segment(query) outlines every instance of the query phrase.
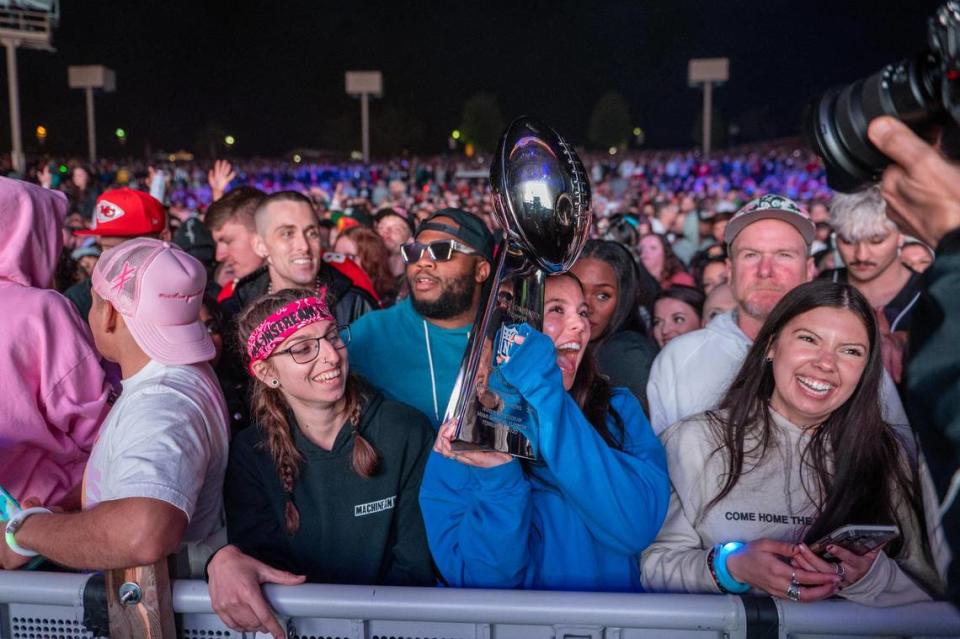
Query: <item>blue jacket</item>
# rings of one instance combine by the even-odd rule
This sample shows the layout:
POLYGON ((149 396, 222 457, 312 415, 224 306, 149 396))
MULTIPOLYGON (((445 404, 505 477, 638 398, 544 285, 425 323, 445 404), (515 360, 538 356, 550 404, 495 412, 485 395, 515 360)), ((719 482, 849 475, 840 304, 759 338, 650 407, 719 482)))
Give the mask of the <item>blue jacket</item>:
POLYGON ((350 368, 381 390, 388 399, 405 403, 417 409, 427 416, 434 428, 438 427, 442 420, 454 385, 472 325, 454 329, 443 329, 427 321, 413 309, 411 302, 408 298, 387 309, 367 313, 350 324, 351 340, 348 349, 350 368), (433 364, 433 376, 430 365, 431 357, 433 364), (436 391, 436 405, 434 401, 434 387, 436 391))
POLYGON ((615 389, 611 403, 625 424, 623 451, 609 447, 587 420, 570 395, 564 391, 552 340, 535 331, 500 369, 506 381, 516 387, 528 401, 536 415, 542 464, 525 469, 517 460, 489 469, 467 466, 432 452, 419 494, 431 552, 442 575, 451 586, 628 592, 641 590, 637 555, 654 539, 666 515, 670 489, 665 454, 635 398, 627 389, 615 389))

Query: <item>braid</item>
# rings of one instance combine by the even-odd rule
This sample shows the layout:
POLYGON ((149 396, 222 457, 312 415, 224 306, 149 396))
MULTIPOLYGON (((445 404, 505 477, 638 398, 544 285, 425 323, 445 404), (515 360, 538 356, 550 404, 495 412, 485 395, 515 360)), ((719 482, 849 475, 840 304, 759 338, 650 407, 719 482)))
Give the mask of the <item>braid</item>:
POLYGON ((351 435, 353 439, 353 446, 351 464, 355 472, 363 478, 370 478, 376 473, 379 462, 378 454, 371 444, 359 433, 360 416, 363 402, 363 398, 358 390, 356 381, 352 378, 348 378, 346 393, 348 412, 348 422, 351 428, 351 435))
MULTIPOLYGON (((285 508, 285 525, 288 535, 295 535, 300 527, 300 515, 293 498, 295 483, 299 477, 304 458, 295 446, 290 422, 287 417, 289 408, 280 390, 255 379, 251 391, 251 416, 265 434, 266 441, 260 446, 268 451, 280 480, 286 499, 285 508)), ((363 406, 363 401, 356 378, 348 376, 345 390, 346 410, 353 440, 351 466, 356 473, 365 478, 373 477, 377 470, 379 457, 372 445, 359 434, 360 417, 363 406)), ((246 353, 246 342, 253 330, 272 313, 293 301, 314 295, 314 290, 286 289, 262 297, 245 310, 237 320, 236 347, 241 353, 246 353)))
POLYGON ((296 449, 284 407, 285 403, 279 391, 259 382, 255 382, 251 399, 253 417, 267 437, 266 447, 272 458, 286 496, 285 515, 286 532, 291 536, 299 530, 300 520, 299 512, 293 501, 294 483, 299 476, 300 466, 303 461, 303 455, 296 449))

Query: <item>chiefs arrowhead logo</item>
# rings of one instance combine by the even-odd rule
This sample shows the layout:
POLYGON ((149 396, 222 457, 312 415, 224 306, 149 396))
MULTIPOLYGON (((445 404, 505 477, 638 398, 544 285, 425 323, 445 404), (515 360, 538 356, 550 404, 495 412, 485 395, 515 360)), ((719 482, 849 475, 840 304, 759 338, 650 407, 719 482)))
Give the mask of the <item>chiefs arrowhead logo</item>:
POLYGON ((103 200, 98 202, 96 208, 96 220, 98 224, 110 222, 120 218, 125 215, 125 211, 118 206, 108 201, 103 200))

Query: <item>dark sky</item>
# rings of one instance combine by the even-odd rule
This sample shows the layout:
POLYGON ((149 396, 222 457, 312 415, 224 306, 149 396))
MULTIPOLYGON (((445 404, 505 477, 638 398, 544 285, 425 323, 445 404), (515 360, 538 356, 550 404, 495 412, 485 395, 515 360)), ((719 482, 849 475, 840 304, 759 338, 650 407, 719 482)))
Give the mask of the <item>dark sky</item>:
MULTIPOLYGON (((421 151, 443 151, 448 133, 459 124, 464 101, 478 90, 496 94, 506 120, 523 113, 539 116, 576 143, 585 143, 589 115, 598 98, 609 89, 621 92, 628 99, 635 122, 646 130, 649 144, 660 147, 689 147, 692 125, 700 110, 700 92, 686 86, 686 65, 690 57, 729 56, 732 79, 714 95, 724 119, 770 135, 796 134, 802 104, 825 89, 870 74, 888 62, 917 53, 925 44, 926 19, 939 3, 933 0, 766 0, 692 0, 455 2, 324 2, 312 0, 253 2, 62 0, 62 19, 54 37, 55 54, 21 50, 19 57, 22 114, 25 143, 36 147, 33 131, 40 122, 49 128, 48 150, 81 152, 85 147, 84 95, 67 87, 68 64, 104 64, 116 70, 118 92, 96 98, 101 153, 118 153, 112 133, 118 125, 129 131, 129 150, 139 154, 148 142, 153 149, 196 148, 201 131, 216 126, 238 137, 237 154, 280 153, 299 146, 319 148, 331 139, 331 128, 360 119, 358 102, 345 96, 343 74, 346 69, 382 69, 386 92, 373 113, 388 107, 422 124, 421 151)), ((0 100, 0 145, 10 148, 6 97, 0 100)))

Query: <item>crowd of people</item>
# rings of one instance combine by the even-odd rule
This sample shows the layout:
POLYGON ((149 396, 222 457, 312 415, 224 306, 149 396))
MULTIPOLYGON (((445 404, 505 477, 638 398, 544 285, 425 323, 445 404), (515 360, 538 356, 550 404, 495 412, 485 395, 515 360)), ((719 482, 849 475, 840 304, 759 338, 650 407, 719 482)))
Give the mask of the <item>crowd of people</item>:
POLYGON ((942 441, 956 438, 956 379, 956 295, 960 172, 896 121, 880 121, 870 132, 895 162, 880 185, 852 194, 830 194, 815 156, 780 146, 746 148, 705 160, 693 153, 584 156, 594 186, 591 237, 570 272, 547 277, 541 323, 519 325, 495 370, 499 380, 525 400, 537 426, 539 462, 455 446, 456 424, 443 418, 502 239, 481 160, 401 159, 372 165, 217 161, 213 167, 104 163, 60 172, 43 163, 24 181, 0 177, 0 206, 9 222, 0 243, 0 284, 8 315, 0 391, 9 404, 0 432, 0 485, 21 504, 0 547, 3 569, 19 569, 37 556, 70 569, 100 569, 149 564, 177 552, 185 574, 207 578, 215 611, 233 629, 284 634, 259 589, 263 583, 338 583, 632 592, 757 593, 803 602, 837 597, 880 607, 945 597, 956 515, 940 501, 957 465, 946 447, 933 451, 922 430, 943 423, 942 441), (845 525, 896 525, 898 535, 862 553, 836 542, 821 550, 816 542, 845 525), (922 170, 906 161, 923 153, 922 170))

